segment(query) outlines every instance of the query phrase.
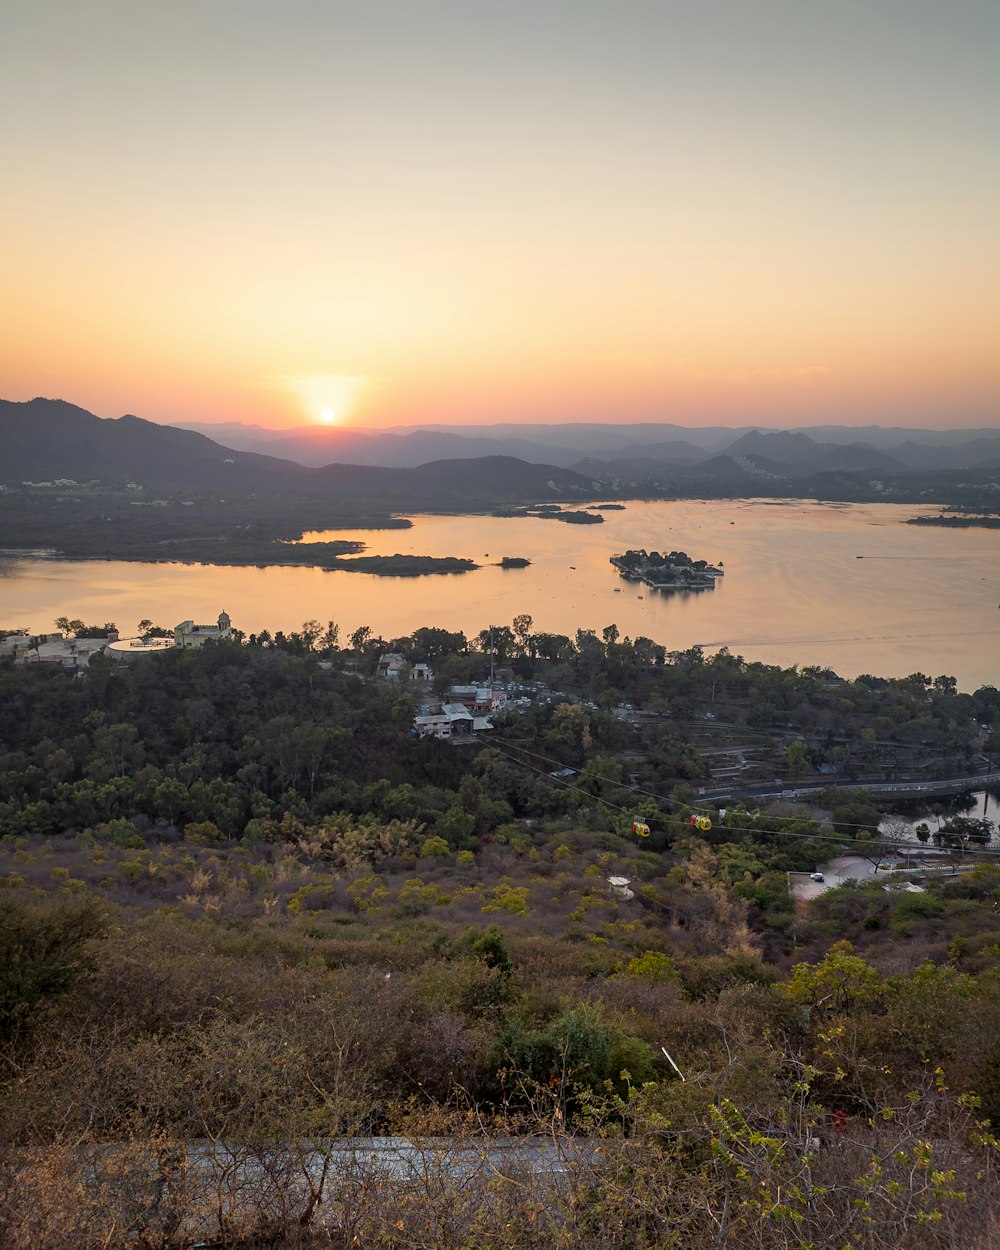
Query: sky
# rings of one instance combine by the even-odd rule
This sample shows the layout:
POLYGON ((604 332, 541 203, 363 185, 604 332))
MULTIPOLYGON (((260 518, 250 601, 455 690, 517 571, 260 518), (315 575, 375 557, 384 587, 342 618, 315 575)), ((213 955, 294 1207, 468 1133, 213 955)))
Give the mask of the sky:
POLYGON ((994 0, 506 0, 169 0, 0 0, 0 398, 62 397, 107 418, 131 412, 153 420, 378 426, 507 421, 668 421, 699 425, 899 424, 943 428, 997 425, 1000 382, 1000 5, 994 0))

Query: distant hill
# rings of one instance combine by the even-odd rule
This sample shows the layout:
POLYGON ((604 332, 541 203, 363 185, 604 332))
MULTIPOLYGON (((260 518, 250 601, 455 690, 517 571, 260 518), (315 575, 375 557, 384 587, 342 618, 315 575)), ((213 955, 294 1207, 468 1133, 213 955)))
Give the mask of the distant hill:
POLYGON ((36 399, 23 404, 0 400, 0 482, 10 485, 66 479, 123 487, 129 480, 153 491, 280 492, 354 504, 382 513, 417 508, 470 508, 545 498, 590 498, 594 482, 615 483, 623 491, 650 489, 686 493, 751 493, 757 490, 867 490, 870 479, 891 480, 895 490, 931 489, 941 474, 1000 467, 1000 432, 984 431, 947 441, 940 430, 928 443, 903 435, 891 450, 886 445, 888 431, 866 428, 878 437, 879 446, 860 438, 820 442, 802 430, 684 431, 686 438, 673 437, 681 427, 663 425, 491 427, 483 434, 478 427, 371 432, 316 427, 285 433, 235 424, 222 428, 230 441, 246 441, 255 451, 226 446, 197 431, 162 425, 133 416, 105 420, 63 400, 36 399), (543 444, 513 433, 520 429, 542 433, 551 441, 543 444), (289 458, 270 453, 288 448, 289 458))
POLYGON ((842 444, 861 441, 878 449, 893 452, 908 441, 932 447, 948 447, 961 445, 981 437, 990 438, 1000 438, 1000 427, 959 427, 952 429, 938 429, 903 427, 825 425, 805 428, 796 427, 794 432, 804 432, 817 442, 842 444))
POLYGON ((487 426, 429 426, 378 430, 308 426, 290 430, 272 430, 236 423, 217 426, 192 423, 182 428, 195 429, 229 448, 281 457, 312 468, 335 462, 388 467, 414 467, 432 460, 505 456, 587 472, 585 465, 601 466, 593 475, 642 481, 662 478, 662 468, 694 467, 721 453, 752 463, 762 457, 794 480, 819 472, 854 469, 887 472, 1000 465, 1000 430, 942 431, 839 426, 784 430, 765 429, 689 428, 667 423, 617 425, 610 423, 548 425, 507 423, 487 426))
POLYGON ((566 467, 580 455, 576 449, 541 443, 518 437, 500 438, 422 429, 402 433, 313 426, 284 431, 264 430, 259 427, 226 425, 217 432, 203 423, 197 427, 201 432, 231 448, 256 451, 288 459, 306 466, 318 467, 335 462, 388 467, 414 467, 438 459, 469 459, 487 456, 511 456, 533 463, 541 462, 566 467))
POLYGON ((683 479, 689 483, 698 482, 709 483, 716 487, 723 485, 728 489, 752 489, 761 476, 768 474, 769 470, 756 465, 748 458, 744 458, 742 463, 731 455, 719 455, 706 460, 697 466, 692 466, 683 471, 683 479))
MULTIPOLYGON (((600 454, 602 460, 640 463, 653 460, 659 464, 696 464, 706 459, 710 453, 706 449, 688 440, 675 439, 659 442, 630 444, 613 448, 600 454)), ((595 460, 599 453, 594 453, 595 460)))
POLYGON ((805 434, 787 431, 764 433, 752 429, 724 449, 726 454, 736 459, 753 456, 762 456, 775 463, 791 466, 802 464, 812 464, 818 452, 818 445, 805 434))
POLYGON ((313 470, 315 480, 336 491, 340 497, 370 497, 373 490, 384 492, 388 498, 405 498, 411 501, 407 506, 446 501, 457 504, 463 502, 499 503, 515 499, 556 498, 576 495, 591 496, 596 485, 591 478, 553 465, 529 464, 514 457, 488 456, 474 459, 437 460, 414 468, 398 469, 336 464, 313 470))
POLYGON ((0 402, 0 441, 5 449, 0 465, 0 480, 10 484, 67 478, 82 482, 96 479, 106 484, 123 486, 128 480, 159 489, 194 489, 234 485, 246 488, 303 482, 307 473, 300 465, 266 456, 229 449, 200 434, 164 426, 129 415, 116 419, 100 419, 86 410, 63 401, 38 398, 24 403, 0 402))
POLYGON ((865 444, 858 443, 841 446, 827 445, 824 449, 823 460, 819 470, 855 469, 886 473, 905 471, 906 465, 895 456, 865 444))
POLYGON ((333 464, 311 469, 285 459, 227 448, 196 432, 161 425, 132 416, 106 420, 61 400, 37 399, 23 403, 0 401, 0 443, 5 451, 0 464, 0 481, 9 485, 65 479, 122 487, 129 481, 158 491, 219 489, 234 490, 264 490, 321 495, 377 503, 385 510, 476 502, 506 502, 589 494, 594 484, 590 479, 551 464, 530 464, 512 457, 482 457, 466 460, 436 460, 418 467, 398 469, 348 464, 333 464))
POLYGON ((804 433, 788 431, 765 433, 753 431, 736 440, 725 452, 739 461, 747 460, 771 473, 797 480, 819 473, 843 470, 852 471, 892 472, 905 471, 905 465, 898 459, 886 452, 861 442, 846 444, 819 443, 804 433))
POLYGON ((908 468, 919 470, 977 468, 1000 465, 1000 435, 979 437, 951 445, 933 445, 923 442, 908 440, 893 449, 893 456, 908 468))
POLYGON ((472 459, 487 456, 508 456, 535 463, 543 462, 564 467, 574 456, 565 449, 538 444, 522 439, 496 439, 420 430, 404 434, 319 430, 315 433, 310 430, 297 431, 290 436, 277 439, 265 445, 269 454, 280 455, 304 464, 318 467, 335 461, 403 468, 414 467, 436 460, 451 459, 472 459))

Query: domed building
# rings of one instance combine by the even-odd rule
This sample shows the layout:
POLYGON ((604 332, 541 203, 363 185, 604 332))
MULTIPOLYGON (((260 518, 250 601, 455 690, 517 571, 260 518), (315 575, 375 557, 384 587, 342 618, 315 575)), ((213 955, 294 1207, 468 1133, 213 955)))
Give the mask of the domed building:
POLYGON ((219 614, 217 625, 197 624, 191 620, 183 621, 174 628, 174 646, 190 649, 201 647, 206 641, 213 641, 230 637, 232 632, 231 618, 224 610, 219 614))

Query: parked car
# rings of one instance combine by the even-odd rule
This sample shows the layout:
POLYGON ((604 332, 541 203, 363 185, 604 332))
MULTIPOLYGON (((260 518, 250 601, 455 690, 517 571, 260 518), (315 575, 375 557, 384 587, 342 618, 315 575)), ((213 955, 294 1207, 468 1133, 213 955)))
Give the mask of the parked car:
POLYGON ((823 873, 817 871, 810 874, 810 879, 817 882, 824 882, 825 878, 823 873))

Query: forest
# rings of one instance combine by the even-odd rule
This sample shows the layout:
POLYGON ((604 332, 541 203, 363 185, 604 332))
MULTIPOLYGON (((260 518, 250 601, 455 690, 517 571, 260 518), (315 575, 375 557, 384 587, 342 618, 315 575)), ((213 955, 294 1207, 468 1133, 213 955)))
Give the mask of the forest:
POLYGON ((890 871, 796 903, 788 879, 848 850, 880 862, 893 842, 876 795, 839 789, 832 780, 986 770, 1000 697, 992 686, 964 695, 947 676, 892 680, 750 664, 731 654, 672 653, 610 627, 571 638, 536 633, 527 616, 473 638, 430 627, 390 640, 361 627, 342 645, 333 622, 155 654, 124 666, 96 657, 80 676, 47 664, 0 664, 0 1245, 14 1247, 540 1247, 985 1247, 1000 1235, 1000 944, 1000 874, 989 824, 959 817, 942 801, 930 836, 943 868, 916 890, 890 871), (521 699, 492 714, 493 731, 458 743, 419 739, 411 731, 417 706, 456 683, 486 681, 492 668, 521 699), (825 786, 803 801, 706 799, 722 740, 758 740, 760 773, 825 786), (432 688, 375 677, 386 649, 434 668, 432 688), (375 1139, 404 1140, 408 1169, 354 1146, 375 1139))

